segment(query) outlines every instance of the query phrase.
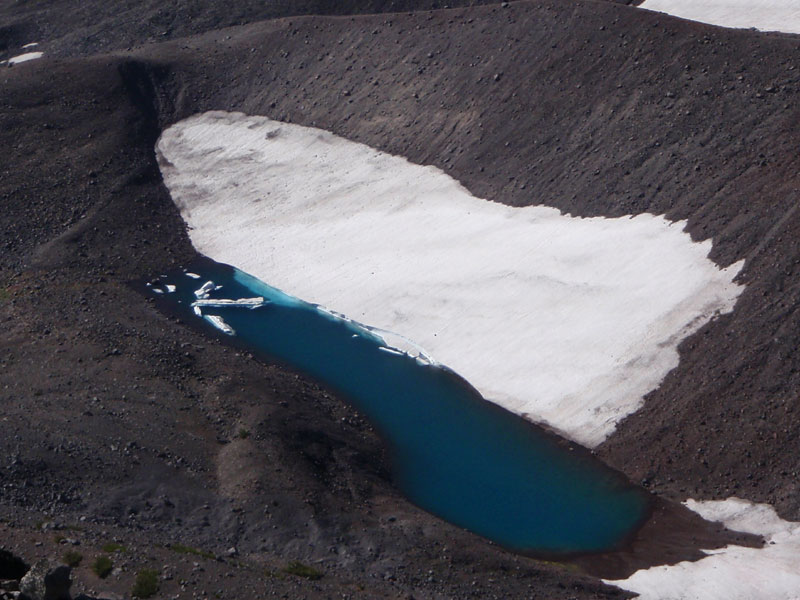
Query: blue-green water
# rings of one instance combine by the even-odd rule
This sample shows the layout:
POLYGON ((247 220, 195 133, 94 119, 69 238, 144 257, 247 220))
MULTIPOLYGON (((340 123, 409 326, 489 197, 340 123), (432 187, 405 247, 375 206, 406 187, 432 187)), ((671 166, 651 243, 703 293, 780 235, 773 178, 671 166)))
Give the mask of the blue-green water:
POLYGON ((289 364, 343 395, 376 427, 388 446, 395 482, 411 501, 432 513, 518 552, 554 556, 603 551, 615 547, 642 523, 649 508, 648 495, 582 449, 573 446, 486 400, 452 372, 382 347, 382 338, 362 327, 288 295, 236 269, 204 259, 186 268, 201 277, 197 280, 182 272, 169 273, 149 288, 173 309, 214 329, 213 325, 194 312, 195 291, 209 280, 222 288, 208 293, 208 299, 262 297, 269 302, 259 308, 199 306, 202 316, 217 315, 235 331, 235 337, 255 354, 289 364), (168 292, 167 284, 175 285, 175 291, 168 292))

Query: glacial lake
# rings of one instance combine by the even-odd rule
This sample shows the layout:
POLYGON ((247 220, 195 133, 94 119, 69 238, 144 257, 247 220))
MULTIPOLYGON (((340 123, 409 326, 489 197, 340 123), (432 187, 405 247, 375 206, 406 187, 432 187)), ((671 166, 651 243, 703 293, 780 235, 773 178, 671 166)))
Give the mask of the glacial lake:
POLYGON ((146 284, 146 294, 157 298, 168 309, 238 343, 265 361, 278 361, 308 375, 346 399, 372 423, 388 447, 395 484, 416 505, 444 519, 519 553, 552 557, 607 551, 621 545, 649 515, 649 495, 581 448, 483 399, 476 390, 452 371, 436 363, 407 340, 361 325, 333 312, 288 295, 232 267, 203 258, 178 271, 172 271, 146 284))

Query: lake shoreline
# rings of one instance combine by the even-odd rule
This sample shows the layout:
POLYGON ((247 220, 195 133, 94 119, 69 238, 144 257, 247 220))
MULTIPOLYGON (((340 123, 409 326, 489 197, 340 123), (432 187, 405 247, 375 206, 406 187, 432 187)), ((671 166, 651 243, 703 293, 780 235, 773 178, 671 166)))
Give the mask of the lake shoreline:
MULTIPOLYGON (((758 536, 730 531, 720 524, 706 521, 683 505, 648 494, 648 507, 633 529, 609 551, 556 553, 509 550, 539 560, 553 561, 575 566, 590 575, 605 579, 624 579, 636 571, 658 565, 698 559, 705 555, 704 550, 711 550, 733 544, 758 548, 762 542, 758 536)), ((240 350, 266 366, 278 365, 283 369, 314 379, 301 369, 284 360, 257 350, 237 336, 224 333, 193 314, 189 306, 180 306, 172 300, 171 292, 154 294, 154 289, 163 289, 166 283, 176 281, 181 274, 221 270, 233 273, 236 269, 200 255, 195 261, 167 272, 166 277, 145 278, 130 283, 132 288, 149 300, 154 302, 160 311, 172 316, 191 328, 224 344, 240 350)), ((558 432, 518 416, 502 406, 484 399, 467 381, 445 366, 425 367, 439 369, 455 383, 476 397, 491 411, 509 415, 524 422, 534 435, 548 437, 552 442, 565 450, 594 463, 623 485, 632 485, 624 474, 600 462, 593 451, 561 436, 558 432)), ((320 386, 348 402, 347 395, 318 379, 320 386)), ((202 275, 189 287, 198 287, 210 277, 202 275)), ((390 451, 387 456, 387 469, 393 460, 390 451)))

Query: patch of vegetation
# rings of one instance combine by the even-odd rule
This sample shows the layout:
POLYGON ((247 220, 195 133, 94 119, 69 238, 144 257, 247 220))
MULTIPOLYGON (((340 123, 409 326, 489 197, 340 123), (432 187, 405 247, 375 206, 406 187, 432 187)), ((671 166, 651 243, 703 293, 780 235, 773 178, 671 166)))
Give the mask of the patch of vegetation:
POLYGON ((56 535, 55 535, 53 539, 56 544, 60 544, 66 539, 65 536, 58 534, 56 535))
POLYGON ((313 580, 317 580, 323 577, 323 573, 321 571, 297 561, 291 561, 283 570, 284 572, 293 575, 313 580))
POLYGON ((123 553, 127 551, 127 549, 124 545, 114 542, 110 542, 103 545, 102 548, 103 552, 110 554, 115 553, 123 553))
POLYGON ((96 575, 102 579, 106 578, 113 570, 113 562, 108 556, 102 555, 96 559, 92 565, 92 570, 96 575))
POLYGON ((78 567, 81 563, 83 559, 83 555, 75 550, 69 550, 64 553, 62 558, 63 562, 68 566, 74 568, 78 567))
POLYGON ((159 591, 159 582, 158 571, 151 569, 143 569, 137 573, 134 585, 132 589, 132 596, 143 599, 152 597, 159 591))
POLYGON ((245 428, 241 428, 238 432, 238 437, 241 439, 246 439, 250 436, 250 432, 249 430, 245 428))
POLYGON ((264 575, 268 578, 273 579, 286 580, 286 574, 282 571, 276 571, 268 568, 264 570, 264 575))
POLYGON ((209 559, 214 559, 215 555, 211 553, 189 546, 182 544, 178 543, 167 547, 174 552, 181 554, 186 554, 193 555, 209 559))

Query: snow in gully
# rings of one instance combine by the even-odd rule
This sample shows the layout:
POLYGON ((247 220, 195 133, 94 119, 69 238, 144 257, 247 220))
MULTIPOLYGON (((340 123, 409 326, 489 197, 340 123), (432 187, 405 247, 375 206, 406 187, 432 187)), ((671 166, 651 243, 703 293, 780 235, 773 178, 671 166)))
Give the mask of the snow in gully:
POLYGON ((234 266, 298 298, 330 308, 361 323, 402 336, 466 379, 491 401, 532 420, 545 423, 586 446, 597 446, 612 432, 619 421, 641 407, 643 396, 658 386, 666 374, 678 364, 677 344, 715 316, 731 311, 742 288, 733 281, 743 263, 721 269, 708 258, 712 241, 693 242, 682 224, 649 213, 620 218, 575 218, 543 205, 517 208, 478 198, 438 168, 418 165, 324 131, 236 113, 210 112, 187 119, 165 130, 156 147, 164 180, 189 227, 192 242, 203 255, 234 266))

